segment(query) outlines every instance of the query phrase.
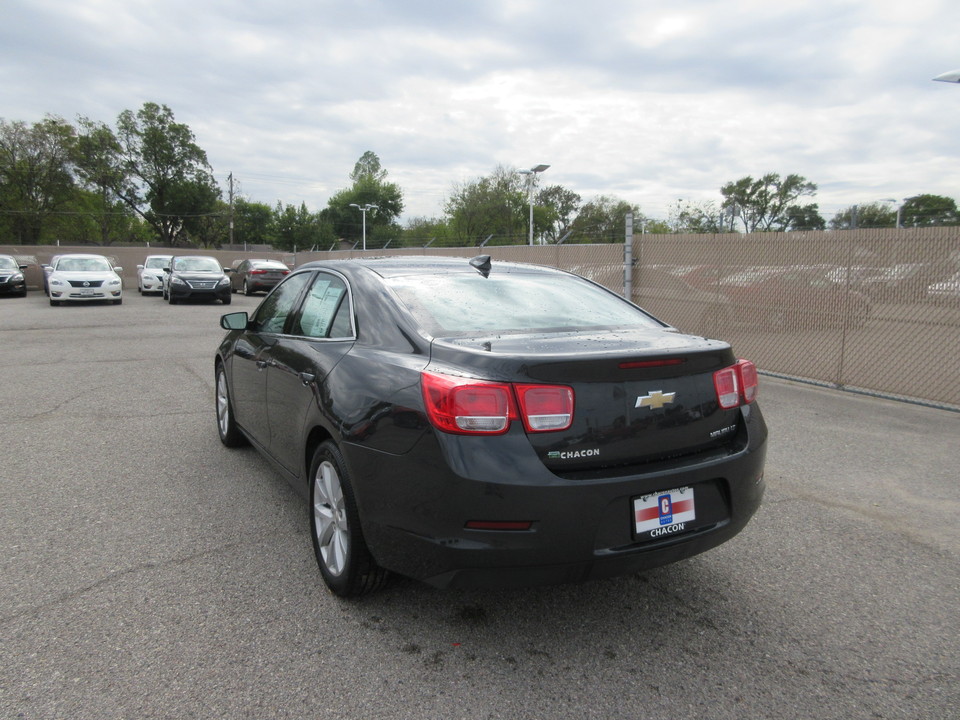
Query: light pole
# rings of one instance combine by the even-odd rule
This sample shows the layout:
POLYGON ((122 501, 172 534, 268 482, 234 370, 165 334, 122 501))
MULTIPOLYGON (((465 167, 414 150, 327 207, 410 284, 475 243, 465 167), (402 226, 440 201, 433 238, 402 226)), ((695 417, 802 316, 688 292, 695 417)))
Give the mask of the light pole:
POLYGON ((543 172, 551 166, 544 164, 540 164, 528 170, 518 170, 519 174, 528 176, 527 180, 528 184, 529 214, 529 245, 533 246, 533 190, 536 174, 543 172))
POLYGON ((366 251, 366 212, 372 209, 379 209, 378 206, 371 204, 367 204, 362 206, 358 204, 352 203, 348 206, 358 208, 362 214, 362 236, 363 240, 362 249, 366 251))

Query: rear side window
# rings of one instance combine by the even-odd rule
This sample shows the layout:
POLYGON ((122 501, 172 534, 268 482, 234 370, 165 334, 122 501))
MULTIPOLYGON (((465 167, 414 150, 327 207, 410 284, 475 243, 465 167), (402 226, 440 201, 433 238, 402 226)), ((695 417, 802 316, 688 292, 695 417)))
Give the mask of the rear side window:
POLYGON ((311 273, 299 273, 291 276, 286 280, 278 285, 274 290, 261 304, 255 314, 251 324, 251 329, 258 332, 273 333, 282 333, 287 320, 307 282, 311 277, 311 273))
POLYGON ((497 275, 495 271, 487 279, 480 275, 456 274, 429 276, 407 276, 391 278, 387 282, 425 330, 435 336, 451 336, 498 332, 508 333, 557 332, 574 330, 640 326, 662 328, 662 324, 616 295, 573 275, 502 273, 497 275))
POLYGON ((314 338, 345 338, 352 337, 352 327, 350 321, 350 306, 346 285, 340 277, 322 272, 317 274, 304 300, 300 314, 294 325, 293 334, 314 338))

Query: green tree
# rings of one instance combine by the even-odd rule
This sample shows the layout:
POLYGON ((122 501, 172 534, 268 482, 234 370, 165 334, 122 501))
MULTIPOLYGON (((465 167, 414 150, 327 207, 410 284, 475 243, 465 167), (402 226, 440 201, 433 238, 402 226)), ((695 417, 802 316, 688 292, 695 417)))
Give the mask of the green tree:
POLYGON ((901 210, 901 223, 903 227, 955 226, 960 224, 960 215, 955 200, 944 196, 928 194, 922 194, 907 199, 904 203, 901 210))
POLYGON ((792 205, 787 208, 785 214, 785 223, 781 229, 787 231, 823 231, 826 227, 826 222, 820 214, 818 204, 814 203, 805 205, 792 205))
POLYGON ((444 247, 455 246, 455 241, 451 234, 449 226, 445 219, 437 218, 416 217, 408 220, 401 237, 401 245, 408 247, 444 247))
POLYGON ((74 128, 61 119, 49 116, 43 120, 29 126, 21 121, 8 123, 0 118, 0 215, 7 227, 10 239, 19 244, 38 244, 43 236, 45 225, 54 214, 63 210, 74 197, 75 187, 71 164, 71 148, 74 141, 74 128))
POLYGON ((871 203, 863 205, 854 205, 837 212, 829 223, 832 230, 864 228, 892 228, 896 227, 897 211, 881 203, 871 203))
POLYGON ((571 227, 572 233, 567 243, 624 243, 626 236, 626 215, 631 212, 634 217, 634 233, 638 235, 644 219, 638 207, 623 200, 607 196, 598 196, 582 206, 571 227))
POLYGON ((553 244, 564 238, 570 231, 574 220, 581 206, 582 200, 580 195, 560 185, 554 185, 542 189, 537 195, 535 208, 542 208, 546 210, 543 220, 546 225, 542 234, 549 243, 553 244))
POLYGON ((681 199, 676 204, 670 213, 668 223, 672 232, 680 234, 713 234, 723 232, 727 229, 732 232, 733 221, 730 212, 724 212, 719 209, 711 202, 694 202, 681 199))
POLYGON ((83 214, 92 224, 91 237, 97 237, 100 245, 108 246, 114 241, 127 238, 131 227, 131 211, 120 199, 117 192, 127 181, 121 148, 112 130, 102 123, 81 116, 78 120, 79 131, 73 147, 72 155, 76 177, 86 192, 79 205, 83 214))
POLYGON ((121 113, 117 122, 117 138, 121 148, 127 180, 118 189, 118 194, 125 203, 143 217, 155 230, 161 242, 172 247, 184 244, 203 227, 202 217, 217 211, 220 191, 215 182, 205 152, 196 144, 194 134, 187 125, 175 122, 173 112, 166 106, 146 102, 136 114, 128 110, 121 113))
POLYGON ((248 201, 242 198, 237 198, 234 203, 234 226, 233 243, 246 245, 273 244, 274 240, 274 212, 268 204, 248 201))
POLYGON ((515 244, 527 241, 529 226, 529 209, 525 178, 514 170, 499 165, 490 176, 455 185, 443 208, 452 234, 459 246, 475 246, 491 236, 489 243, 493 245, 515 244))
POLYGON ((769 173, 758 179, 748 176, 724 185, 720 191, 723 196, 722 209, 728 212, 732 210, 743 225, 746 232, 784 231, 790 227, 789 209, 802 197, 815 195, 817 189, 816 185, 800 175, 792 174, 782 179, 778 173, 769 173))
POLYGON ((387 171, 382 168, 378 156, 371 151, 367 151, 359 159, 350 175, 351 187, 336 192, 330 199, 323 218, 331 225, 336 236, 352 240, 360 240, 363 233, 364 217, 359 207, 373 206, 365 215, 367 247, 383 247, 388 241, 400 236, 402 231, 397 221, 404 208, 402 191, 398 185, 387 181, 387 171))
POLYGON ((294 251, 314 248, 325 249, 333 244, 335 237, 332 227, 323 219, 322 214, 311 214, 303 202, 298 208, 291 205, 284 206, 282 203, 278 203, 274 212, 274 246, 286 251, 294 251))

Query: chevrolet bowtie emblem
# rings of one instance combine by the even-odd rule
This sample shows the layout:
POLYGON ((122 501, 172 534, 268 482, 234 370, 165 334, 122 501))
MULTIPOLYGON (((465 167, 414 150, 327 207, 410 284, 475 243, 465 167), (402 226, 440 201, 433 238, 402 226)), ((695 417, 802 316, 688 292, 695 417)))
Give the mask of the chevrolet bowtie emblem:
POLYGON ((653 409, 657 409, 661 408, 665 405, 673 402, 676 396, 675 392, 665 393, 659 390, 651 391, 648 395, 638 397, 635 408, 649 407, 653 409))

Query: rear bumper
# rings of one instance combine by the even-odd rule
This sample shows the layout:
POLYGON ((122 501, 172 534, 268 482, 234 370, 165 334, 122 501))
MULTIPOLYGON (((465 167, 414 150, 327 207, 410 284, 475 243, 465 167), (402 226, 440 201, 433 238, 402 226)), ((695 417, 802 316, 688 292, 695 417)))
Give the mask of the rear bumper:
POLYGON ((536 457, 522 433, 504 448, 508 436, 492 439, 428 435, 406 456, 389 455, 346 444, 345 449, 353 478, 385 478, 356 484, 366 541, 379 565, 438 587, 509 587, 584 581, 636 572, 690 557, 721 544, 742 530, 760 505, 764 490, 763 472, 767 432, 760 411, 753 405, 745 418, 749 439, 740 452, 691 464, 678 464, 641 474, 592 480, 567 480, 550 473, 536 457), (698 522, 685 531, 653 538, 634 535, 633 500, 638 496, 688 486, 696 489, 698 522), (530 530, 481 531, 464 528, 467 521, 531 521, 530 530), (437 463, 442 457, 448 460, 446 468, 437 463))

